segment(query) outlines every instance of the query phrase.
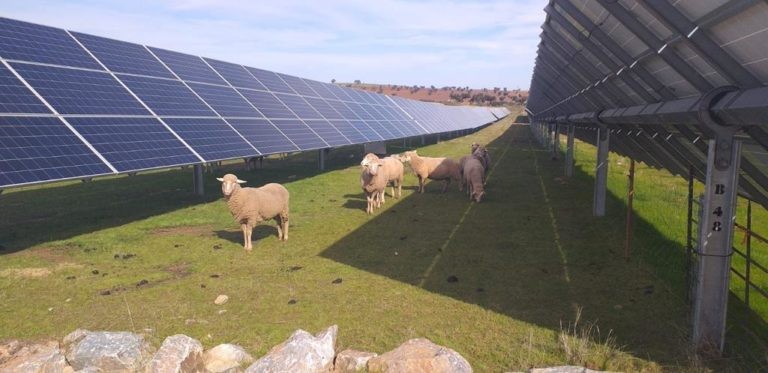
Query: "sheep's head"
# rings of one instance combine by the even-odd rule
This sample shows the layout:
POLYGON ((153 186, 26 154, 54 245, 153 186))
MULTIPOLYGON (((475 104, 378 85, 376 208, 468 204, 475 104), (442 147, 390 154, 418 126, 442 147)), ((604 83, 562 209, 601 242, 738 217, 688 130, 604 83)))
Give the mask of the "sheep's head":
POLYGON ((227 174, 222 178, 217 178, 217 180, 222 182, 222 192, 226 198, 227 197, 230 196, 234 190, 240 188, 239 184, 247 183, 245 181, 238 179, 235 175, 231 174, 227 174))
POLYGON ((475 153, 477 149, 481 147, 481 145, 475 142, 474 141, 471 145, 471 153, 469 154, 473 154, 475 153))
POLYGON ((473 146, 472 155, 479 158, 483 158, 487 153, 487 149, 484 146, 476 144, 473 144, 473 146))
POLYGON ((360 164, 364 167, 368 165, 373 162, 376 162, 380 160, 379 157, 372 153, 367 153, 363 159, 360 164))
POLYGON ((412 157, 414 156, 418 156, 417 151, 415 150, 413 151, 408 151, 404 152, 400 159, 403 162, 410 162, 412 157))
POLYGON ((378 172, 380 167, 384 164, 380 161, 372 161, 363 166, 364 170, 367 170, 368 173, 375 176, 378 172))
POLYGON ((482 198, 483 198, 485 193, 484 191, 480 191, 478 192, 473 192, 473 199, 478 203, 480 203, 482 198))

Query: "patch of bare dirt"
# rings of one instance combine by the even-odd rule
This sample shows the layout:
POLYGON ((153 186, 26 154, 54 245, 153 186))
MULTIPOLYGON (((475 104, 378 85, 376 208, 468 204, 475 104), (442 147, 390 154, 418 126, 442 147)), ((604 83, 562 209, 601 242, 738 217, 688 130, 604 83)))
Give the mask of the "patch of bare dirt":
POLYGON ((34 278, 40 278, 48 276, 53 272, 49 268, 31 267, 27 268, 11 268, 0 271, 0 277, 23 278, 27 279, 34 278))
POLYGON ((185 262, 178 262, 180 263, 175 263, 167 267, 165 270, 170 273, 177 279, 182 278, 187 276, 191 273, 189 268, 189 264, 185 262))
POLYGON ((152 230, 151 233, 154 236, 161 236, 159 237, 170 236, 184 235, 189 236, 209 236, 214 235, 212 225, 199 225, 197 226, 184 226, 174 227, 160 228, 152 230))

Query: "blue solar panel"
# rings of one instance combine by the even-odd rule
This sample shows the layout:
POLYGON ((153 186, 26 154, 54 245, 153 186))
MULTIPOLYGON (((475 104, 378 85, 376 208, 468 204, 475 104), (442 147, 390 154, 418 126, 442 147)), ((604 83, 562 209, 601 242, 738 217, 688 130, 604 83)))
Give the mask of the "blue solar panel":
POLYGON ((188 83, 191 88, 220 115, 224 117, 244 117, 259 118, 263 117, 259 112, 234 89, 229 87, 225 87, 196 83, 188 83))
POLYGON ((347 92, 349 89, 341 87, 335 84, 325 84, 325 87, 335 95, 339 100, 352 102, 356 100, 347 92))
POLYGON ((343 102, 336 100, 327 100, 327 103, 342 116, 345 120, 359 120, 360 118, 352 109, 343 102))
POLYGON ((362 104, 363 108, 365 109, 367 113, 369 113, 374 120, 387 120, 390 118, 386 118, 378 109, 378 108, 372 105, 364 104, 362 104))
POLYGON ((379 121, 379 125, 383 128, 385 128, 388 132, 392 134, 393 138, 397 138, 406 137, 408 136, 398 128, 398 124, 394 121, 379 121))
POLYGON ((112 72, 117 72, 161 77, 166 78, 174 78, 173 74, 165 67, 150 53, 142 45, 131 43, 85 34, 73 32, 72 35, 76 38, 103 64, 112 72))
POLYGON ((328 88, 328 84, 308 79, 303 79, 305 83, 309 86, 321 97, 325 99, 331 99, 336 100, 339 98, 328 88))
POLYGON ((308 150, 324 148, 329 146, 305 124, 299 120, 273 120, 272 122, 289 138, 302 150, 308 150))
POLYGON ((302 96, 319 97, 319 94, 314 91, 310 86, 305 83, 303 79, 293 76, 277 73, 277 75, 281 78, 297 93, 302 96))
POLYGON ((0 17, 0 57, 11 60, 28 61, 51 64, 97 69, 102 70, 101 66, 81 47, 64 30, 0 17))
POLYGON ((371 141, 381 141, 385 138, 381 135, 364 121, 360 120, 352 120, 348 122, 362 134, 366 137, 371 141))
POLYGON ((69 117, 68 122, 105 158, 120 172, 198 163, 201 161, 164 126, 158 120, 151 118, 116 118, 94 117, 69 117))
POLYGON ((356 89, 348 88, 343 88, 345 93, 346 93, 351 97, 354 102, 362 103, 366 103, 370 104, 375 102, 370 99, 361 91, 356 89))
POLYGON ((276 153, 296 151, 300 150, 282 133, 266 119, 228 119, 229 123, 263 154, 272 154, 276 153))
POLYGON ((353 126, 350 122, 343 120, 331 120, 330 123, 337 129, 342 133, 354 144, 364 143, 366 142, 373 141, 373 139, 370 139, 365 136, 353 126))
POLYGON ((384 106, 390 106, 393 104, 384 96, 386 95, 376 93, 368 92, 366 93, 378 104, 384 106))
POLYGON ((51 111, 9 70, 4 66, 0 64, 0 112, 5 113, 51 113, 51 111))
POLYGON ((12 63, 12 67, 49 103, 61 114, 141 115, 150 115, 135 98, 108 73, 16 63, 12 63))
POLYGON ((366 121, 366 125, 367 124, 374 129, 384 138, 388 140, 394 138, 399 137, 391 131, 388 124, 384 121, 366 121))
POLYGON ((307 102, 325 118, 330 120, 333 119, 343 119, 343 117, 335 110, 324 100, 319 98, 307 97, 303 97, 307 102))
POLYGON ((365 109, 361 104, 351 102, 347 102, 346 105, 353 111, 355 115, 361 119, 366 120, 374 120, 375 118, 369 113, 365 109))
POLYGON ((124 75, 118 76, 128 87, 133 92, 159 116, 216 116, 216 114, 207 107, 203 101, 196 97, 194 93, 178 80, 172 80, 124 75))
POLYGON ((264 90, 268 90, 264 85, 259 82, 256 78, 241 65, 210 59, 204 59, 226 80, 234 87, 264 90))
POLYGON ((0 186, 5 186, 80 177, 86 177, 107 174, 112 172, 91 150, 64 125, 60 119, 51 117, 7 117, 0 117, 0 186))
POLYGON ((275 73, 270 71, 249 67, 245 68, 250 72, 265 86, 272 92, 288 93, 295 94, 295 92, 275 73))
POLYGON ((151 51, 175 73, 183 80, 216 84, 226 85, 226 82, 199 57, 158 48, 150 47, 151 51))
POLYGON ((209 118, 196 119, 186 118, 163 118, 166 124, 183 139, 192 148, 202 157, 207 161, 212 161, 260 155, 259 153, 225 122, 221 119, 209 118))
POLYGON ((350 145, 350 141, 330 123, 325 120, 304 120, 305 123, 327 143, 332 146, 350 145))
POLYGON ((303 98, 298 96, 285 94, 275 93, 275 96, 281 101, 296 114, 299 118, 304 119, 322 119, 322 116, 307 103, 303 98))
POLYGON ((265 116, 270 119, 277 118, 287 119, 296 117, 288 108, 271 93, 267 92, 257 91, 245 89, 239 89, 238 91, 265 116))

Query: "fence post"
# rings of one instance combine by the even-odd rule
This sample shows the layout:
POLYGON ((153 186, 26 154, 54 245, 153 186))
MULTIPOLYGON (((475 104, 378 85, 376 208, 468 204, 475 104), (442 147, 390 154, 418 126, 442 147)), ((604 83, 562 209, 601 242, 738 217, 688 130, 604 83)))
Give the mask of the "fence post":
POLYGON ((693 255, 693 215, 694 193, 694 169, 693 165, 689 165, 688 184, 687 228, 686 251, 686 297, 690 305, 692 298, 692 285, 693 255))
POLYGON ((593 215, 600 217, 605 215, 606 201, 608 164, 609 144, 609 134, 608 129, 605 125, 601 125, 597 132, 597 153, 596 170, 593 203, 593 215))
POLYGON ((748 309, 750 305, 750 284, 751 258, 751 245, 752 223, 752 207, 751 200, 748 200, 747 205, 746 245, 746 252, 745 287, 745 303, 748 309))
POLYGON ((558 125, 557 123, 553 123, 550 128, 550 133, 549 140, 550 138, 552 156, 551 156, 553 160, 557 160, 559 157, 559 152, 560 148, 559 143, 559 136, 558 125))
POLYGON ((627 205, 626 226, 625 249, 625 260, 628 261, 630 257, 631 245, 632 237, 633 229, 632 231, 633 221, 633 210, 634 188, 635 167, 635 163, 634 159, 630 158, 630 165, 628 177, 627 205))

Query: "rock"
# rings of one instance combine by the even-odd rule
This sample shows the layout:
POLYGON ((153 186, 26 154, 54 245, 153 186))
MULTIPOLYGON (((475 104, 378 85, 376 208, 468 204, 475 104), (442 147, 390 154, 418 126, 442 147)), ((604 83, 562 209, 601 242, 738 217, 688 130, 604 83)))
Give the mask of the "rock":
POLYGON ((0 346, 0 372, 29 373, 56 372, 62 372, 69 367, 61 350, 57 341, 29 344, 17 341, 11 341, 0 346))
POLYGON ((66 353, 66 359, 75 370, 80 370, 88 368, 94 368, 110 372, 132 372, 140 370, 151 356, 152 349, 142 336, 128 332, 95 332, 79 329, 64 337, 64 346, 66 353))
POLYGON ((184 335, 179 334, 167 337, 157 352, 147 366, 146 373, 156 373, 167 372, 171 373, 182 372, 193 372, 201 370, 203 359, 203 348, 201 343, 195 339, 184 335))
POLYGON ((214 303, 217 305, 221 305, 225 304, 228 300, 229 299, 227 295, 220 295, 215 299, 214 303))
POLYGON ((334 325, 314 336, 303 330, 297 330, 284 342, 276 346, 265 356, 258 360, 246 370, 246 373, 267 372, 328 372, 332 370, 335 353, 335 343, 338 330, 338 326, 334 325))
POLYGON ((468 362, 459 354, 455 351, 451 349, 437 345, 426 339, 420 338, 407 341, 395 349, 377 357, 370 359, 367 367, 370 372, 401 372, 458 373, 471 373, 472 369, 468 362))
POLYGON ((253 362, 253 357, 245 351, 242 347, 231 344, 221 344, 205 352, 203 359, 205 368, 207 372, 216 373, 243 372, 241 366, 249 364, 253 362))
POLYGON ((592 370, 587 368, 576 366, 556 366, 558 367, 538 368, 534 368, 530 370, 530 373, 598 373, 598 371, 592 370))
POLYGON ((358 351, 349 349, 341 352, 336 356, 334 366, 334 373, 349 373, 365 371, 368 362, 371 358, 379 356, 375 353, 358 351))

